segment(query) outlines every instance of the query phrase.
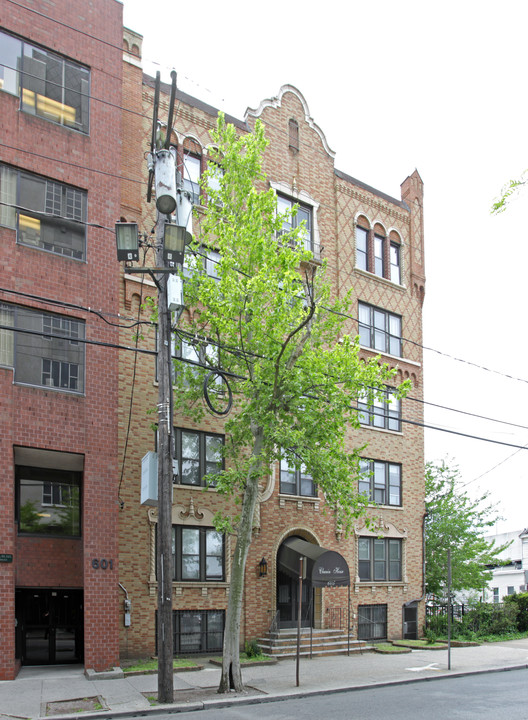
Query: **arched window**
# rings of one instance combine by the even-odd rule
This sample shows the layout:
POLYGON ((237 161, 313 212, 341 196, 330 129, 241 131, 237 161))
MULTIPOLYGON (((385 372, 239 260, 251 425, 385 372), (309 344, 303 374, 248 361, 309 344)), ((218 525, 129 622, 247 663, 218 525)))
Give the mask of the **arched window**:
POLYGON ((401 284, 402 280, 401 265, 401 241, 399 236, 395 231, 391 231, 388 238, 384 227, 378 222, 372 228, 366 216, 359 215, 356 222, 356 268, 363 270, 392 281, 397 284, 401 284))
POLYGON ((294 118, 290 118, 289 123, 289 147, 291 151, 298 152, 299 150, 299 127, 298 122, 294 118))

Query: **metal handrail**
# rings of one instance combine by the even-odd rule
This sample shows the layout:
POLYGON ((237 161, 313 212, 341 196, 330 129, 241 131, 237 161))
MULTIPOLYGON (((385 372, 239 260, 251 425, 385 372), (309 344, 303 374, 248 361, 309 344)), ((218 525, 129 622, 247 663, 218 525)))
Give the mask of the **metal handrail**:
POLYGON ((277 633, 279 629, 280 610, 277 610, 271 623, 269 629, 269 633, 277 633))

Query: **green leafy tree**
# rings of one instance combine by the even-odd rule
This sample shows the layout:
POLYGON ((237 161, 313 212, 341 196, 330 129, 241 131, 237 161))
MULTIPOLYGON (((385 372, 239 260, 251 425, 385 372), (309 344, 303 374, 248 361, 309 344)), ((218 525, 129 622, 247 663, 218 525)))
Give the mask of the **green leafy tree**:
POLYGON ((452 591, 469 590, 479 591, 489 583, 493 572, 487 566, 501 564, 497 556, 511 544, 498 545, 484 538, 485 531, 496 523, 497 517, 493 506, 487 503, 488 493, 473 501, 459 485, 460 475, 457 467, 452 468, 444 462, 427 464, 425 478, 426 508, 426 585, 427 593, 442 597, 447 591, 447 550, 451 548, 452 591))
MULTIPOLYGON (((199 421, 206 410, 203 400, 203 381, 210 370, 221 366, 233 393, 233 408, 225 421, 225 470, 208 478, 214 480, 218 492, 234 500, 235 513, 216 517, 216 527, 236 537, 225 626, 222 671, 219 692, 243 689, 239 658, 240 624, 245 566, 251 541, 259 489, 265 485, 271 464, 284 455, 292 465, 304 464, 324 496, 327 512, 333 512, 344 531, 350 529, 352 521, 365 510, 366 498, 358 495, 359 449, 344 447, 347 427, 358 427, 357 402, 359 396, 382 400, 386 384, 393 384, 394 373, 376 360, 360 361, 358 339, 343 333, 343 314, 349 312, 349 297, 337 298, 326 276, 326 263, 313 263, 313 254, 305 248, 304 227, 282 232, 286 216, 278 214, 276 195, 265 186, 261 160, 267 144, 262 123, 257 123, 253 133, 240 136, 220 115, 216 131, 212 135, 220 169, 212 167, 205 176, 204 189, 208 197, 206 213, 201 217, 199 239, 193 246, 197 262, 185 285, 185 304, 192 309, 191 318, 178 331, 183 341, 194 343, 207 368, 176 362, 175 406, 187 416, 199 421), (207 247, 219 250, 216 278, 200 270, 207 247)), ((212 375, 208 386, 215 405, 227 399, 226 388, 212 375)), ((394 391, 401 397, 407 384, 394 391)))
POLYGON ((499 214, 505 211, 509 204, 524 186, 528 183, 528 179, 527 175, 528 171, 524 171, 518 179, 512 179, 502 187, 500 197, 492 204, 491 211, 492 214, 499 214))

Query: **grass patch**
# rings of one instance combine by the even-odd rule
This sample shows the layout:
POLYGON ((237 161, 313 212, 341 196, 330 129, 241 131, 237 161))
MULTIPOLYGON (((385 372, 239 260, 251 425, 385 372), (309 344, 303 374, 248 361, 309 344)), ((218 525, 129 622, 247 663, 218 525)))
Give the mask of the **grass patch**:
POLYGON ((528 638, 528 632, 512 632, 496 635, 478 635, 478 642, 497 642, 513 640, 528 638))
MULTIPOLYGON (((136 661, 132 664, 123 668, 124 672, 156 672, 158 669, 158 663, 157 659, 147 659, 136 661)), ((174 658, 173 663, 173 668, 175 669, 193 667, 200 667, 197 663, 192 660, 184 658, 174 658)))
MULTIPOLYGON (((240 652, 240 661, 242 665, 248 665, 252 664, 276 662, 276 660, 268 655, 262 654, 263 653, 254 654, 252 653, 248 656, 246 652, 240 652)), ((222 657, 217 657, 215 658, 210 658, 210 663, 217 665, 222 665, 222 657)))
POLYGON ((425 639, 419 639, 413 640, 409 639, 407 640, 394 640, 393 645, 401 647, 407 647, 413 649, 446 649, 446 644, 442 642, 436 642, 432 643, 425 639))
POLYGON ((379 643, 373 645, 374 651, 383 654, 400 654, 407 653, 411 652, 411 648, 400 646, 395 645, 390 643, 379 643))

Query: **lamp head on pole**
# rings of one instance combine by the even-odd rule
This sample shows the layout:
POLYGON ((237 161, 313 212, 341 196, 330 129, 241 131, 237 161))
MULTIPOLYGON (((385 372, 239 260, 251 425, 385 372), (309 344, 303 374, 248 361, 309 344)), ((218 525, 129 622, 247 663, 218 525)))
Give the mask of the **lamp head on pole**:
POLYGON ((117 249, 117 255, 118 261, 139 261, 139 242, 138 227, 137 223, 125 222, 116 222, 115 229, 117 249))
POLYGON ((183 264, 185 247, 192 241, 192 210, 193 206, 188 192, 178 189, 176 196, 176 202, 173 215, 170 223, 166 223, 164 227, 164 247, 163 254, 165 262, 169 267, 173 267, 177 264, 183 264))

